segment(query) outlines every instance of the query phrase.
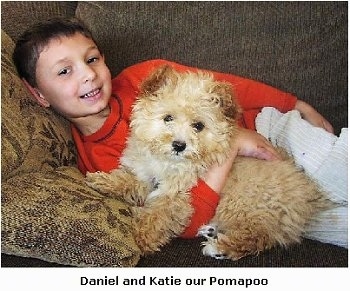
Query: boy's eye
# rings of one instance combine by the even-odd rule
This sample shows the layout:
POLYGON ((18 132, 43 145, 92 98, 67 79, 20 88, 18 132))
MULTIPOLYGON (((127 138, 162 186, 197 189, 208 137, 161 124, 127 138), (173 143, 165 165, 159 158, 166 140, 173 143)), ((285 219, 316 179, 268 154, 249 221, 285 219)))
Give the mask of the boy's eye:
POLYGON ((89 64, 97 61, 99 59, 96 57, 92 57, 88 59, 87 62, 89 64))
POLYGON ((58 73, 58 75, 65 75, 69 73, 69 69, 67 68, 63 68, 65 69, 61 69, 58 73))

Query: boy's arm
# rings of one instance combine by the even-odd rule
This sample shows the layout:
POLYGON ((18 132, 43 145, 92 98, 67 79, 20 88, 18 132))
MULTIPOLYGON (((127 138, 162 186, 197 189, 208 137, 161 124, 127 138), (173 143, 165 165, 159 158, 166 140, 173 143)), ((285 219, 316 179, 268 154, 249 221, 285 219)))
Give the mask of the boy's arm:
POLYGON ((206 71, 213 74, 214 78, 219 81, 223 81, 231 84, 232 85, 236 100, 241 107, 243 112, 240 122, 241 126, 251 129, 255 129, 255 119, 257 115, 263 107, 273 107, 282 112, 286 112, 295 108, 297 98, 291 94, 284 92, 263 83, 231 74, 223 73, 191 67, 165 60, 159 59, 155 60, 151 60, 136 64, 122 71, 117 78, 128 80, 128 89, 138 93, 141 82, 155 69, 163 65, 169 65, 180 72, 190 71, 195 72, 199 70, 206 71))
POLYGON ((201 70, 209 72, 213 74, 216 80, 227 82, 231 84, 234 90, 238 102, 243 110, 260 109, 269 106, 274 107, 280 111, 284 112, 295 108, 296 97, 291 94, 284 92, 263 83, 231 74, 216 72, 183 65, 170 61, 159 59, 151 60, 136 64, 129 67, 120 73, 117 77, 125 78, 129 80, 129 85, 132 85, 133 89, 138 89, 142 81, 155 69, 162 65, 169 65, 181 72, 187 71, 191 71, 195 72, 201 70))
MULTIPOLYGON (((243 110, 243 116, 240 124, 246 128, 255 129, 255 120, 256 116, 263 107, 274 107, 283 113, 295 109, 299 110, 304 118, 314 125, 325 128, 329 132, 333 131, 332 127, 329 122, 312 107, 308 104, 298 99, 293 94, 287 93, 266 84, 253 80, 230 74, 206 70, 208 72, 212 72, 216 80, 227 82, 232 85, 237 101, 243 110)), ((134 93, 138 90, 141 82, 155 69, 162 65, 166 64, 170 65, 179 71, 198 71, 199 69, 160 59, 151 60, 136 64, 124 70, 120 75, 120 77, 128 79, 128 88, 132 89, 134 93)))
POLYGON ((278 155, 270 143, 262 136, 254 131, 241 128, 239 133, 236 138, 231 152, 223 165, 214 165, 208 170, 203 179, 198 182, 198 185, 191 190, 192 207, 195 209, 190 223, 181 236, 183 238, 191 238, 195 237, 199 228, 203 225, 208 223, 214 215, 218 203, 220 198, 219 192, 220 193, 224 187, 227 178, 233 163, 237 155, 255 157, 261 159, 271 160, 278 159, 278 155))
POLYGON ((241 107, 245 111, 260 109, 264 107, 273 107, 277 109, 282 112, 286 112, 290 110, 294 109, 297 98, 292 94, 284 92, 278 89, 268 85, 261 82, 242 77, 229 74, 214 72, 214 77, 218 80, 228 82, 232 85, 236 98, 241 107))
POLYGON ((135 65, 135 68, 140 72, 150 72, 151 68, 155 68, 161 65, 167 64, 170 65, 179 71, 194 71, 203 70, 212 73, 216 80, 230 83, 232 86, 238 102, 243 110, 260 109, 264 107, 273 107, 282 112, 285 112, 294 109, 297 99, 294 95, 285 92, 261 82, 235 75, 186 66, 174 62, 163 60, 153 60, 135 65))
POLYGON ((194 210, 191 219, 190 223, 179 237, 188 239, 196 237, 198 230, 202 225, 206 224, 214 217, 217 206, 220 198, 219 194, 209 187, 203 180, 199 180, 197 186, 191 189, 191 203, 194 210))
POLYGON ((310 105, 305 102, 298 100, 296 103, 295 109, 299 111, 300 112, 302 117, 314 126, 323 128, 327 131, 334 134, 334 130, 332 125, 319 113, 310 105))

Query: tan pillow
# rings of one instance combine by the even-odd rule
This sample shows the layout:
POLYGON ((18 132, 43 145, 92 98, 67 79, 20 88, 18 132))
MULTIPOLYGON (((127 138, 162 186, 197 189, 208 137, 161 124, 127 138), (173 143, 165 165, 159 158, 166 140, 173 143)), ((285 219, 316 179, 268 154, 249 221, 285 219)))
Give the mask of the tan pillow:
POLYGON ((45 173, 39 172, 25 174, 11 178, 2 184, 2 198, 1 225, 2 235, 1 248, 3 253, 36 258, 47 261, 66 265, 81 266, 101 266, 108 267, 121 266, 126 267, 135 266, 139 260, 140 254, 132 236, 130 225, 131 218, 129 210, 125 203, 116 199, 105 198, 82 183, 83 178, 78 170, 72 167, 65 167, 58 170, 45 173))

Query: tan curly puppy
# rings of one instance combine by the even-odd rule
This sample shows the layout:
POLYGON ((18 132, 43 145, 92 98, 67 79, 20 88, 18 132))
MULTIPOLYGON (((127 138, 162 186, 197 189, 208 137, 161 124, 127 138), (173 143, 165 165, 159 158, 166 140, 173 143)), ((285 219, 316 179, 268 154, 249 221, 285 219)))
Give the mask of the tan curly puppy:
MULTIPOLYGON (((131 132, 121 162, 121 167, 109 173, 100 172, 87 174, 87 183, 96 190, 111 196, 121 196, 133 205, 135 240, 144 254, 156 251, 172 238, 181 234, 189 222, 192 212, 189 191, 214 163, 222 163, 226 158, 237 131, 236 120, 240 110, 236 103, 230 85, 222 82, 215 81, 212 76, 204 72, 192 73, 178 73, 168 65, 157 70, 143 83, 141 93, 133 109, 131 120, 131 132)), ((300 240, 306 225, 316 212, 325 207, 327 203, 316 185, 294 166, 293 161, 288 158, 284 161, 266 161, 243 157, 237 157, 220 200, 215 216, 209 224, 200 228, 198 235, 205 237, 203 253, 216 258, 229 258, 235 260, 250 254, 254 254, 277 245, 287 246, 300 240)))

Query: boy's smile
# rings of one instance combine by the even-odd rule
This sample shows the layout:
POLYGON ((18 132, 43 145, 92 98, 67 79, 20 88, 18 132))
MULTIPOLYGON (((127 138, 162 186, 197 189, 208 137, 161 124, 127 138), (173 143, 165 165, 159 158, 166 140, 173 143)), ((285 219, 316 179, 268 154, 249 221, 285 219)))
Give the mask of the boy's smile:
POLYGON ((87 99, 91 99, 99 95, 100 93, 100 89, 98 88, 96 89, 95 89, 81 96, 81 98, 87 99))
POLYGON ((111 77, 110 72, 104 61, 104 59, 93 40, 81 34, 77 33, 71 36, 63 36, 58 38, 52 39, 40 54, 36 68, 36 76, 37 86, 36 90, 41 99, 41 104, 45 106, 51 106, 60 113, 79 127, 80 120, 85 119, 98 124, 101 116, 105 118, 107 110, 109 112, 108 102, 111 95, 111 77))

